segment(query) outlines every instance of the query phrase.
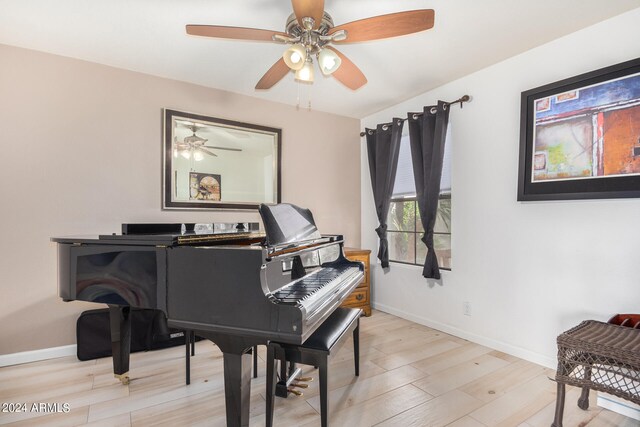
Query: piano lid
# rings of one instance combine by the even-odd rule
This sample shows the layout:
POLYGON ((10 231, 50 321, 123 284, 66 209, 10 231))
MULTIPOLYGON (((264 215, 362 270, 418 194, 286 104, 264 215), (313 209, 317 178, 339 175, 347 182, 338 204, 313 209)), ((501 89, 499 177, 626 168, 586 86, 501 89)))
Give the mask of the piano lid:
POLYGON ((137 235, 160 234, 209 234, 225 232, 238 232, 259 231, 259 223, 255 222, 241 223, 241 222, 236 223, 122 223, 122 235, 137 235))
POLYGON ((241 241, 255 243, 263 240, 264 234, 259 231, 259 222, 247 222, 245 223, 209 223, 205 224, 187 223, 130 223, 122 224, 122 234, 101 234, 97 236, 77 236, 55 237, 50 240, 59 243, 97 244, 146 245, 146 246, 159 245, 164 246, 185 244, 189 245, 196 244, 236 244, 241 241))
POLYGON ((113 241, 141 244, 145 242, 162 245, 179 244, 189 244, 239 240, 248 238, 252 239, 264 237, 259 231, 259 223, 220 223, 198 224, 193 223, 173 224, 157 223, 153 224, 139 223, 122 224, 122 234, 99 235, 99 240, 104 242, 113 241))
POLYGON ((259 212, 262 218, 266 235, 266 245, 273 246, 307 240, 318 239, 322 237, 315 224, 311 211, 292 204, 282 203, 283 204, 271 205, 261 204, 259 207, 259 212))

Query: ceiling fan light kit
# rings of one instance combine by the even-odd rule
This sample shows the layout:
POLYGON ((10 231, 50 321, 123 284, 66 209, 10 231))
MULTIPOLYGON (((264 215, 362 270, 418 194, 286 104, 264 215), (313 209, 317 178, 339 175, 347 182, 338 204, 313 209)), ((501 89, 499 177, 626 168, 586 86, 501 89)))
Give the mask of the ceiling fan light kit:
POLYGON ((184 138, 181 142, 177 137, 174 137, 173 146, 173 154, 174 158, 178 158, 180 156, 188 160, 192 159, 198 162, 206 159, 205 154, 213 157, 217 157, 219 156, 210 150, 223 150, 233 152, 239 152, 244 151, 240 148, 204 145, 209 140, 196 135, 196 131, 200 128, 206 127, 206 125, 193 122, 185 122, 177 121, 178 126, 187 127, 193 134, 184 138))
POLYGON ((193 159, 196 161, 201 161, 204 159, 204 155, 200 150, 196 149, 193 154, 193 159))
POLYGON ((295 75, 295 79, 302 82, 309 83, 313 83, 314 79, 314 71, 312 57, 308 56, 304 64, 300 69, 296 71, 295 75))
POLYGON ((322 49, 318 55, 318 61, 319 67, 322 73, 326 76, 330 75, 336 71, 340 66, 342 61, 336 53, 331 50, 327 49, 322 49))
POLYGON ((435 12, 431 9, 424 9, 401 12, 367 18, 334 27, 333 19, 324 9, 324 0, 292 0, 293 13, 287 20, 285 32, 249 28, 208 25, 186 25, 187 34, 211 37, 240 40, 273 41, 291 45, 277 62, 265 73, 256 86, 256 89, 270 89, 292 70, 296 71, 295 76, 297 81, 313 82, 313 56, 317 56, 319 68, 324 76, 330 75, 352 90, 356 90, 366 84, 367 80, 362 71, 331 44, 355 43, 405 35, 433 28, 435 12))
POLYGON ((295 71, 300 70, 304 66, 306 61, 307 55, 306 49, 304 45, 297 43, 288 48, 283 54, 283 58, 287 66, 291 69, 295 71))

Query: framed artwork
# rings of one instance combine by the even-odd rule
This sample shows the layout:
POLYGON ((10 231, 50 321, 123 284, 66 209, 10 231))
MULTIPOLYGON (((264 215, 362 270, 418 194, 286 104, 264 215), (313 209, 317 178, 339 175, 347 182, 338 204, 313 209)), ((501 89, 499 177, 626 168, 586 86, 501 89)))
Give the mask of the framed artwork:
POLYGON ((189 200, 198 201, 208 200, 209 201, 221 201, 221 176, 218 174, 200 173, 196 172, 190 172, 189 177, 190 185, 189 200))
POLYGON ((586 199, 640 197, 640 58, 587 73, 523 92, 521 99, 521 121, 518 201, 586 199))

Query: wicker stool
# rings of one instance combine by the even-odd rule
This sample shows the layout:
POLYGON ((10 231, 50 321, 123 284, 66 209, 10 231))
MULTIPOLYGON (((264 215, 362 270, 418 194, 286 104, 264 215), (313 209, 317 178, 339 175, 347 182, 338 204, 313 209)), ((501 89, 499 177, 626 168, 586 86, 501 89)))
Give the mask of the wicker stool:
POLYGON ((555 418, 552 427, 562 427, 565 393, 565 384, 582 387, 582 392, 577 404, 580 408, 586 410, 589 405, 589 390, 591 389, 608 393, 640 405, 640 330, 596 321, 589 320, 559 335, 557 339, 558 351, 558 366, 556 374, 557 394, 555 418))
POLYGON ((274 398, 276 387, 276 380, 275 359, 280 360, 282 364, 288 362, 299 363, 319 367, 320 398, 321 406, 321 426, 326 427, 328 423, 328 358, 333 350, 334 353, 347 336, 353 331, 355 375, 359 376, 359 319, 363 311, 357 308, 345 308, 339 307, 331 315, 302 345, 296 345, 270 342, 267 348, 267 380, 266 403, 266 427, 273 426, 274 398))

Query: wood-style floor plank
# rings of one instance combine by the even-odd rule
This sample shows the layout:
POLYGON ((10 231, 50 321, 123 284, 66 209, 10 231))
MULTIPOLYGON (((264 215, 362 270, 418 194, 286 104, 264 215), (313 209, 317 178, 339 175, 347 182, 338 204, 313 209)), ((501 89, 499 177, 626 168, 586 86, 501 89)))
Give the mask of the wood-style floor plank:
POLYGON ((490 355, 486 354, 479 357, 460 364, 414 382, 414 385, 434 396, 438 396, 463 386, 470 382, 483 377, 507 365, 508 362, 490 355))
POLYGON ((83 426, 90 427, 131 427, 131 414, 122 414, 117 416, 111 417, 96 421, 85 424, 83 426))
MULTIPOLYGON (((515 361, 467 384, 460 387, 462 391, 486 402, 492 401, 508 392, 514 387, 528 381, 544 372, 545 368, 527 361, 519 359, 515 359, 515 361)), ((492 352, 487 355, 494 355, 492 352)))
MULTIPOLYGON (((84 425, 87 421, 89 406, 83 406, 67 413, 62 412, 46 414, 42 413, 30 413, 20 421, 11 422, 10 426, 19 427, 41 427, 69 427, 79 425, 84 425)), ((10 422, 11 418, 2 416, 0 419, 0 423, 10 422)))
MULTIPOLYGON (((329 360, 330 424, 334 426, 365 427, 373 426, 466 427, 548 427, 554 418, 556 385, 548 379, 555 373, 543 367, 383 312, 374 311, 372 316, 361 320, 360 377, 354 377, 353 345, 351 339, 329 360)), ((214 345, 204 340, 196 343, 196 356, 191 359, 192 385, 185 386, 184 347, 179 347, 131 355, 130 384, 125 386, 113 377, 111 358, 81 362, 71 357, 0 368, 0 402, 22 402, 69 403, 69 413, 0 413, 0 425, 23 426, 90 426, 94 427, 197 426, 225 427, 226 423, 224 399, 222 352, 214 345)), ((314 377, 302 397, 276 398, 275 426, 320 426, 318 370, 300 364, 304 376, 314 377)), ((595 393, 591 393, 591 405, 588 411, 579 410, 576 403, 580 390, 568 386, 564 422, 565 427, 640 427, 640 422, 595 406, 595 393)), ((265 425, 265 346, 259 346, 259 377, 252 380, 250 418, 250 427, 265 425)))
MULTIPOLYGON (((429 344, 421 343, 411 348, 408 348, 381 358, 373 359, 372 362, 385 369, 389 370, 408 365, 446 352, 453 351, 460 347, 460 344, 447 340, 442 339, 428 343, 429 344)), ((425 369, 423 372, 428 373, 425 369)))
POLYGON ((408 427, 422 427, 426 426, 435 427, 439 427, 446 426, 464 416, 475 409, 481 406, 483 402, 459 390, 453 390, 406 411, 379 424, 380 427, 395 427, 399 426, 408 427))
POLYGON ((433 398, 434 397, 410 384, 409 384, 372 398, 343 410, 331 412, 329 421, 332 426, 337 427, 348 427, 360 425, 367 425, 372 426, 384 421, 433 398))
MULTIPOLYGON (((593 420, 603 409, 596 405, 596 397, 597 393, 590 393, 590 407, 586 412, 577 406, 577 401, 581 393, 581 389, 567 386, 567 390, 565 398, 565 404, 563 420, 563 424, 568 427, 571 426, 595 426, 597 422, 590 424, 593 420)), ((518 427, 549 427, 549 420, 553 420, 555 412, 555 399, 518 427)))
POLYGON ((483 355, 489 353, 492 349, 472 343, 468 342, 466 344, 455 347, 443 352, 439 352, 433 355, 411 363, 412 366, 417 368, 426 373, 431 375, 483 355))
POLYGON ((467 416, 460 418, 452 423, 447 425, 447 427, 486 427, 486 426, 478 421, 468 416, 467 416))
MULTIPOLYGON (((329 390, 329 411, 331 412, 347 408, 357 403, 376 397, 396 388, 403 386, 424 377, 425 374, 417 369, 410 366, 405 366, 368 378, 358 379, 351 384, 335 389, 329 390)), ((307 400, 319 413, 320 409, 320 397, 317 396, 307 400)))
POLYGON ((528 382, 524 383, 498 398, 486 404, 480 408, 470 413, 470 416, 487 426, 498 426, 511 427, 516 426, 539 411, 551 402, 555 401, 555 391, 556 385, 548 379, 546 375, 542 374, 537 376, 528 382))
POLYGON ((640 421, 635 420, 613 412, 606 410, 602 410, 588 425, 588 427, 636 427, 640 426, 640 421))

